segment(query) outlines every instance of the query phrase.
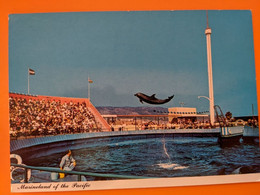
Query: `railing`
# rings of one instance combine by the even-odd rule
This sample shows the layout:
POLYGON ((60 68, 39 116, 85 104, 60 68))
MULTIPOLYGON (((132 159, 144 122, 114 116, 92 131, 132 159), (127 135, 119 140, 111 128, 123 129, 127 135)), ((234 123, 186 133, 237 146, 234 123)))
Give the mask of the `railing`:
POLYGON ((11 166, 24 168, 25 169, 24 176, 24 183, 28 183, 28 171, 29 169, 33 170, 37 170, 49 172, 62 173, 70 175, 77 175, 78 177, 78 181, 81 181, 81 176, 88 176, 104 178, 108 178, 127 179, 151 179, 152 177, 134 176, 125 175, 107 174, 95 173, 87 172, 69 171, 61 170, 56 168, 46 167, 40 167, 30 166, 19 164, 17 164, 11 163, 11 166))
POLYGON ((221 106, 215 105, 214 108, 216 115, 217 122, 218 122, 221 128, 223 127, 227 127, 227 124, 226 119, 223 113, 221 108, 219 107, 221 106))

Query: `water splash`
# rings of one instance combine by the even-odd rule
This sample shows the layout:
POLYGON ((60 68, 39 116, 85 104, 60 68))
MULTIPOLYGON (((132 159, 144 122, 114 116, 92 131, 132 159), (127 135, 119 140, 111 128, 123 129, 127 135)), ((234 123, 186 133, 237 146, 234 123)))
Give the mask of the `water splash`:
POLYGON ((172 163, 159 163, 161 164, 156 164, 161 168, 170 170, 174 170, 185 169, 189 167, 187 166, 182 166, 178 164, 172 163))
POLYGON ((169 162, 167 163, 162 163, 158 164, 159 167, 165 169, 173 170, 184 169, 189 168, 186 166, 180 166, 182 165, 172 163, 171 160, 170 155, 168 153, 166 146, 165 137, 165 133, 162 140, 163 148, 165 154, 168 158, 169 162))
POLYGON ((162 140, 163 145, 163 149, 166 156, 168 157, 170 163, 171 159, 167 151, 166 147, 165 138, 165 133, 162 140))

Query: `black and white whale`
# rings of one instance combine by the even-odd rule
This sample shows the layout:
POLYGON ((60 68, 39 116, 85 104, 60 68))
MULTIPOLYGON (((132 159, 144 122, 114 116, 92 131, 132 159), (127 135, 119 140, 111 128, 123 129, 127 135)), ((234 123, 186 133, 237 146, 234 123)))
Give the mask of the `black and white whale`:
POLYGON ((174 96, 174 95, 171 96, 166 99, 162 100, 161 99, 157 99, 155 96, 155 94, 154 94, 151 96, 149 96, 139 92, 140 93, 133 94, 138 97, 141 103, 145 102, 149 104, 164 104, 170 101, 174 96))

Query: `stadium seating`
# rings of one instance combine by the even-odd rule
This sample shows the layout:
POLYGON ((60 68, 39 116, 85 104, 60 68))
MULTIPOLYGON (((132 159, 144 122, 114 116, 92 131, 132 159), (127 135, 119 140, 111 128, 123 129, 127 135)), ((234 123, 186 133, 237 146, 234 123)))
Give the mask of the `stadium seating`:
POLYGON ((40 96, 33 96, 21 94, 11 93, 9 95, 9 110, 10 128, 10 132, 11 138, 27 137, 34 136, 58 135, 61 134, 82 133, 91 132, 97 132, 102 130, 104 125, 98 120, 98 114, 95 109, 89 109, 91 106, 89 101, 88 103, 88 99, 78 98, 64 98, 60 97, 40 96))

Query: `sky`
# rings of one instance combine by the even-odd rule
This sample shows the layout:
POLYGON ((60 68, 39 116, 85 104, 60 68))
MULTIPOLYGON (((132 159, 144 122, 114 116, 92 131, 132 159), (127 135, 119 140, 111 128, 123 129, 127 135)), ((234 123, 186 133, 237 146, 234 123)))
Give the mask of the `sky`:
MULTIPOLYGON (((134 94, 140 92, 150 95, 155 94, 157 98, 164 99, 174 94, 174 98, 168 103, 161 106, 166 107, 180 107, 180 102, 183 102, 185 107, 196 107, 198 112, 209 110, 209 101, 203 97, 198 100, 198 96, 209 96, 208 89, 207 56, 205 31, 206 27, 206 11, 132 11, 128 12, 90 12, 23 14, 15 14, 9 15, 9 92, 26 93, 28 88, 28 68, 35 70, 36 74, 30 77, 30 94, 53 96, 88 98, 88 77, 94 82, 90 84, 91 102, 96 106, 114 106, 118 107, 125 106, 151 106, 147 104, 141 104, 134 94)), ((212 30, 211 39, 214 94, 215 104, 220 106, 224 112, 230 111, 235 116, 241 116, 252 115, 252 105, 254 105, 254 114, 257 113, 256 85, 252 23, 251 11, 243 10, 241 11, 208 11, 209 26, 212 30)))

